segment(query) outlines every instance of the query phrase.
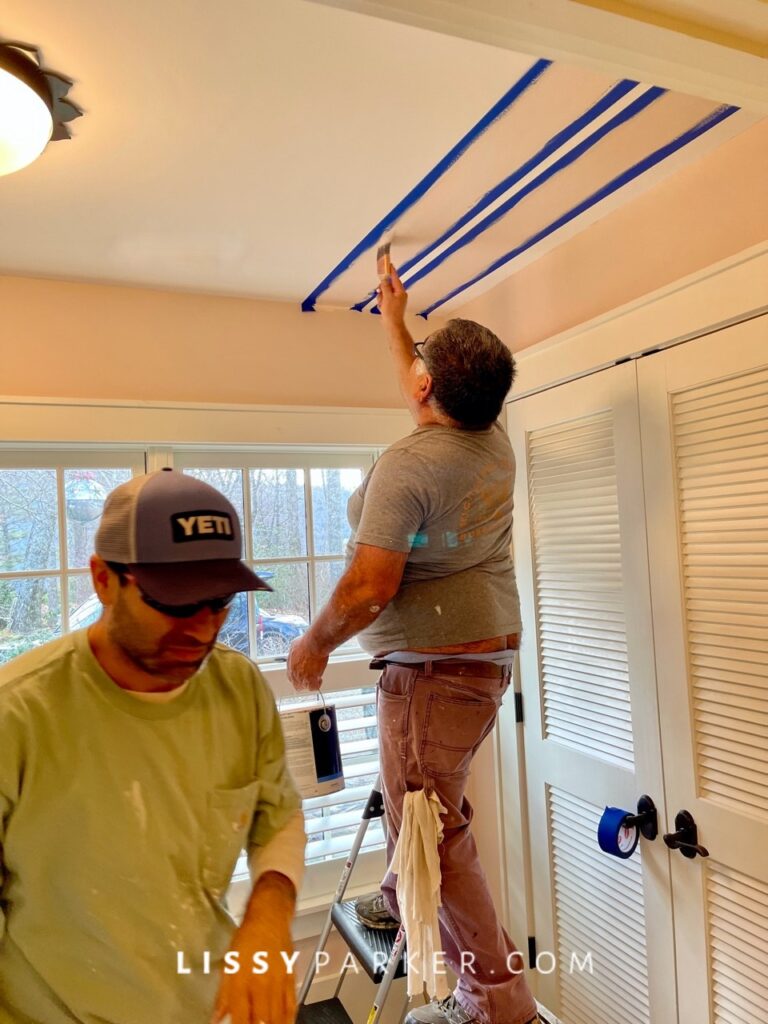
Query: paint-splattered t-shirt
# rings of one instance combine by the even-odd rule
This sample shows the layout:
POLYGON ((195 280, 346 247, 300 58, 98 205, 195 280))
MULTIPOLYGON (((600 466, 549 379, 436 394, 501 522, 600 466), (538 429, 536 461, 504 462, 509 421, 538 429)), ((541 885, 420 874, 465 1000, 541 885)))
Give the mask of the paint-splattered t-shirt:
POLYGON ((408 553, 401 588, 379 617, 358 638, 365 650, 376 654, 465 643, 518 632, 521 627, 518 592, 510 553, 515 471, 514 454, 504 429, 497 423, 485 430, 469 431, 437 425, 420 427, 388 448, 349 499, 347 512, 352 531, 346 558, 350 562, 356 542, 408 553))
POLYGON ((235 927, 222 899, 241 849, 265 846, 295 815, 301 803, 285 765, 282 733, 272 694, 256 667, 239 653, 219 645, 177 698, 163 703, 140 701, 118 687, 100 668, 83 631, 60 638, 0 668, 0 1023, 64 1024, 75 1020, 84 1024, 209 1024, 221 960, 235 927), (205 950, 211 955, 207 974, 205 950))

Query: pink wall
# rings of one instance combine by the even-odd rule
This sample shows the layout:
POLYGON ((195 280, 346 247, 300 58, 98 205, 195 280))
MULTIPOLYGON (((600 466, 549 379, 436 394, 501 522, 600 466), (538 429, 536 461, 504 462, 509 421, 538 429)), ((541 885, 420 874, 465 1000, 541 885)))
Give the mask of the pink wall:
MULTIPOLYGON (((15 396, 394 408, 401 407, 378 317, 350 312, 301 314, 298 305, 151 289, 6 276, 0 278, 0 395, 15 396)), ((768 238, 768 192, 764 174, 768 161, 768 119, 605 218, 460 310, 460 314, 488 324, 516 351, 659 288, 768 238)), ((419 339, 443 321, 414 322, 413 333, 419 339)))
MULTIPOLYGON (((368 314, 336 313, 301 314, 298 305, 129 287, 0 276, 0 391, 1 395, 173 401, 394 408, 402 406, 379 319, 368 314)), ((426 332, 419 320, 414 328, 419 338, 426 332)))
POLYGON ((490 326, 515 352, 617 307, 768 239, 768 120, 763 120, 697 162, 667 179, 625 207, 614 212, 455 312, 490 326))

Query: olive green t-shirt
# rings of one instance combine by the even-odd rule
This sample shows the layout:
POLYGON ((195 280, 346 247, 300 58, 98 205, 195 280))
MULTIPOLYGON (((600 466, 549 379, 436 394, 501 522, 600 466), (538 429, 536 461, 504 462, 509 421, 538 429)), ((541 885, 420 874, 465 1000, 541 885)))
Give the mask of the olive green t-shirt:
POLYGON ((0 667, 0 1023, 53 1024, 76 1021, 86 1024, 208 1024, 218 983, 218 966, 235 926, 222 900, 240 850, 267 844, 301 805, 285 764, 282 732, 271 691, 256 667, 239 653, 219 645, 177 698, 167 703, 141 702, 120 688, 100 669, 83 630, 55 641, 0 667), (179 953, 190 974, 179 973, 179 953))
POLYGON ((437 425, 420 427, 388 448, 349 499, 347 513, 353 531, 346 556, 350 562, 356 542, 408 553, 401 588, 379 617, 357 637, 365 650, 373 654, 470 642, 519 632, 521 625, 518 594, 511 552, 515 459, 509 440, 499 422, 484 430, 472 431, 437 425))

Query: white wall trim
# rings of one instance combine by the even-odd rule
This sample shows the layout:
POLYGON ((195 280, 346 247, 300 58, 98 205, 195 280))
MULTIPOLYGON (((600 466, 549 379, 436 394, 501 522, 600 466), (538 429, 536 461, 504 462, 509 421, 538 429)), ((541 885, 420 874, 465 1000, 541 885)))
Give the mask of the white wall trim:
POLYGON ((731 103, 758 113, 768 113, 768 79, 763 58, 567 0, 312 0, 317 3, 382 18, 539 57, 548 58, 697 95, 719 103, 731 103))
POLYGON ((768 311, 768 241, 752 247, 571 329, 555 335, 517 353, 518 374, 511 402, 517 400, 534 391, 612 365, 619 359, 636 357, 645 352, 681 342, 768 311))
POLYGON ((388 445, 414 428, 406 409, 300 406, 273 406, 51 398, 39 397, 0 396, 0 437, 4 443, 50 444, 209 445, 297 445, 306 448, 334 445, 370 447, 388 445))

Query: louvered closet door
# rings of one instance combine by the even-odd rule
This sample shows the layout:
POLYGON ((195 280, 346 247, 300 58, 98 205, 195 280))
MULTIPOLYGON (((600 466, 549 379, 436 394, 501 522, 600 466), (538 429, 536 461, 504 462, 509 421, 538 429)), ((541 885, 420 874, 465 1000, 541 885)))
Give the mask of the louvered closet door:
POLYGON ((520 663, 525 715, 524 735, 533 868, 533 907, 540 970, 532 979, 538 998, 567 1024, 672 1024, 677 1020, 668 855, 660 841, 642 843, 631 859, 621 860, 601 852, 596 837, 598 821, 606 804, 634 811, 640 794, 650 794, 663 817, 664 807, 648 578, 635 366, 629 363, 508 405, 508 428, 517 457, 514 547, 524 624, 520 663), (592 971, 579 969, 572 956, 583 962, 591 953, 592 971))
POLYGON ((768 317, 763 317, 640 361, 639 373, 653 599, 669 832, 676 812, 684 808, 692 813, 710 858, 690 860, 671 853, 680 999, 680 1024, 768 1024, 768 317))

